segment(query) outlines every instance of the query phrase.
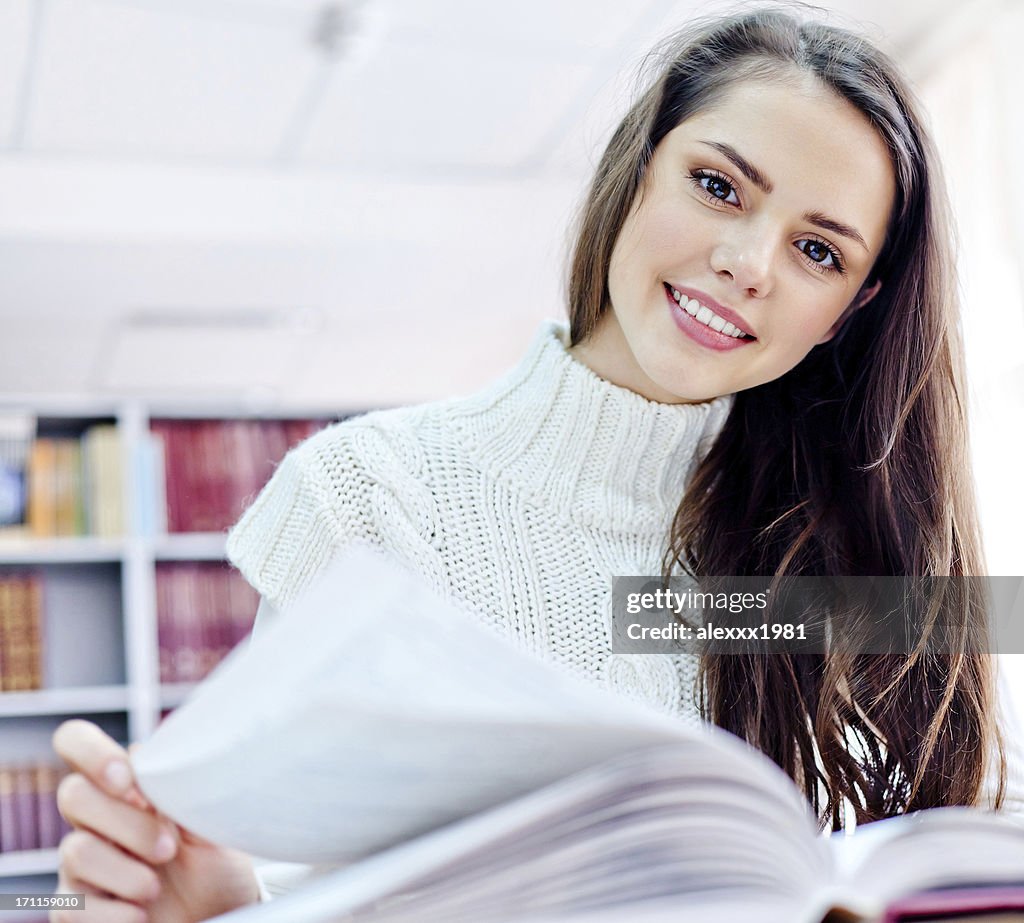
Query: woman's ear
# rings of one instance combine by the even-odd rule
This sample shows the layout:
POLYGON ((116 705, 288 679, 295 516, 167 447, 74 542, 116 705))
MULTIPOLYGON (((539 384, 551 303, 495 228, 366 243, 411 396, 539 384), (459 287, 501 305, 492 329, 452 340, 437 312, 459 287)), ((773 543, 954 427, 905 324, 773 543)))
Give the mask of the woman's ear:
POLYGON ((828 342, 835 337, 847 319, 858 309, 875 297, 881 288, 881 280, 877 280, 871 286, 861 289, 842 314, 816 345, 820 345, 828 342))

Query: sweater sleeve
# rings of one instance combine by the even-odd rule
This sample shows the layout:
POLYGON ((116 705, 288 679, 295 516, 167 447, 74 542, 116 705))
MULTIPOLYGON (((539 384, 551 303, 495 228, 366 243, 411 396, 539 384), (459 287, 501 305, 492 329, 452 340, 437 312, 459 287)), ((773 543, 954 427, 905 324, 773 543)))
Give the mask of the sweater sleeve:
POLYGON ((379 531, 374 521, 371 480, 355 450, 345 424, 339 424, 315 435, 288 453, 266 485, 227 536, 227 556, 270 607, 278 610, 296 597, 339 548, 356 540, 380 545, 379 531))
POLYGON ((437 539, 440 528, 435 499, 429 484, 428 464, 422 447, 404 412, 396 410, 376 412, 328 427, 288 453, 273 476, 228 535, 227 556, 271 608, 279 610, 288 606, 342 547, 357 542, 386 550, 440 589, 444 584, 443 568, 438 554, 437 539))

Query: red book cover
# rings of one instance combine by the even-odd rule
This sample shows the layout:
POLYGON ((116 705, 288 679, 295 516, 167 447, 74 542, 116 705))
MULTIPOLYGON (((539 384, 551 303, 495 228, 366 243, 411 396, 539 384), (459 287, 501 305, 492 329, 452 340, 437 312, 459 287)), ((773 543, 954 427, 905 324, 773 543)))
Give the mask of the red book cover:
POLYGON ((189 466, 188 479, 193 495, 185 514, 188 532, 215 532, 217 498, 221 492, 219 481, 219 461, 217 453, 215 422, 208 420, 196 421, 191 430, 188 457, 189 466))
POLYGON ((233 645, 233 634, 231 620, 229 587, 227 583, 229 572, 226 566, 221 564, 209 570, 206 575, 210 585, 212 598, 213 638, 212 645, 215 657, 212 666, 216 666, 227 656, 233 645))
POLYGON ((218 607, 216 580, 216 564, 206 562, 195 564, 190 574, 194 589, 195 609, 194 616, 198 627, 199 647, 199 678, 205 678, 219 660, 220 649, 218 607))
POLYGON ((158 437, 157 447, 162 447, 163 453, 164 490, 166 506, 166 526, 169 533, 180 531, 177 525, 176 517, 177 503, 175 496, 175 490, 180 476, 177 470, 175 452, 175 441, 171 426, 167 421, 159 420, 152 420, 150 426, 150 431, 158 437))
POLYGON ((228 570, 225 574, 225 586, 228 596, 227 609, 231 625, 231 646, 233 647, 244 638, 248 637, 251 632, 260 596, 236 570, 228 570))
POLYGON ((171 575, 169 571, 170 564, 161 562, 156 565, 155 577, 159 668, 160 683, 175 683, 175 660, 174 653, 177 641, 173 616, 173 602, 171 596, 171 575))
POLYGON ((178 616, 182 642, 178 658, 180 680, 184 682, 197 682, 202 678, 203 648, 204 643, 199 613, 193 564, 185 563, 178 565, 178 584, 181 590, 177 595, 177 605, 176 612, 178 616))
POLYGON ((1017 911, 1024 912, 1024 886, 955 888, 923 892, 905 897, 891 904, 886 910, 881 923, 923 923, 927 921, 947 920, 951 923, 961 919, 976 918, 982 921, 991 920, 995 923, 994 915, 1017 911))
POLYGON ((259 487, 261 488, 268 482, 274 471, 287 453, 289 447, 285 430, 285 425, 283 421, 268 421, 264 424, 267 443, 267 451, 262 469, 260 473, 260 480, 259 487))

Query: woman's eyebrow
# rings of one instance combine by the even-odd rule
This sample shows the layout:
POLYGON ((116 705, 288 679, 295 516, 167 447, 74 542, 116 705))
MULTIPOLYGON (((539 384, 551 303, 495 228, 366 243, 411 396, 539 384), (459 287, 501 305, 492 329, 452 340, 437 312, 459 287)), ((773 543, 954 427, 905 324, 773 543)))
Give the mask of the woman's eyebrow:
MULTIPOLYGON (((729 160, 756 186, 767 195, 773 191, 773 184, 763 172, 752 164, 730 145, 722 142, 698 139, 699 142, 716 150, 729 160)), ((821 228, 851 239, 861 245, 865 250, 869 249, 862 235, 852 226, 818 212, 804 213, 803 219, 821 228)))

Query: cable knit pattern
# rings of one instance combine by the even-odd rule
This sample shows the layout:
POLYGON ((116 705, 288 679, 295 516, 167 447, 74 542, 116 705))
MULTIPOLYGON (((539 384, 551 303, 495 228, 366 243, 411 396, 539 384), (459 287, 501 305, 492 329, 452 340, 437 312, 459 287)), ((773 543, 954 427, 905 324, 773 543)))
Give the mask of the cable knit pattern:
POLYGON ((673 514, 697 461, 722 427, 732 403, 731 395, 696 405, 660 405, 602 379, 567 353, 568 330, 550 321, 543 326, 520 365, 475 396, 366 414, 325 429, 292 451, 228 537, 228 556, 270 604, 278 609, 294 598, 340 546, 358 539, 387 550, 423 576, 443 594, 472 611, 519 644, 567 664, 594 681, 647 700, 668 711, 698 720, 692 695, 697 663, 685 658, 654 655, 613 656, 610 651, 611 581, 615 575, 658 573, 673 514))

